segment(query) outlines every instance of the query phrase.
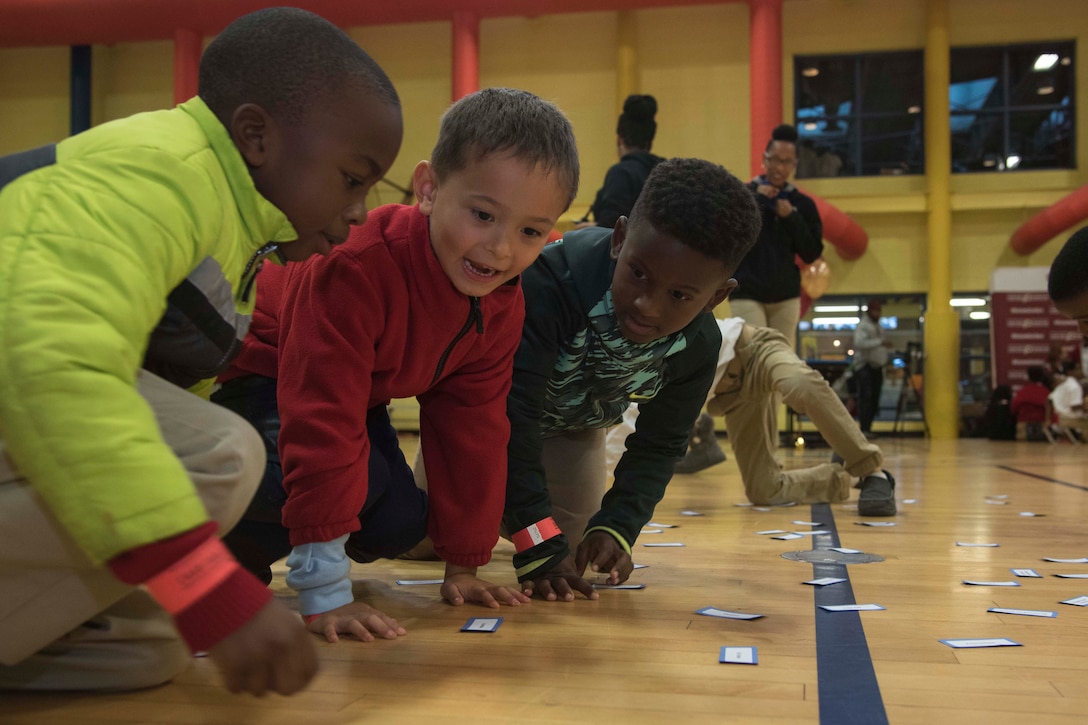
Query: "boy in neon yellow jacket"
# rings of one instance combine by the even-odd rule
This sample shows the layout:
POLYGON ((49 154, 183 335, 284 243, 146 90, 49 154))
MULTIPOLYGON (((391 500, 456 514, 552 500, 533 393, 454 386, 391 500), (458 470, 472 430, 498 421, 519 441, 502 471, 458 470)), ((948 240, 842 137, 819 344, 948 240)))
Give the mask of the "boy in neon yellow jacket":
POLYGON ((199 96, 172 110, 139 115, 102 126, 53 145, 0 160, 0 452, 0 605, 0 687, 27 689, 125 689, 159 684, 176 674, 187 660, 185 649, 208 650, 232 691, 292 693, 306 684, 317 669, 313 648, 302 625, 226 552, 218 540, 241 515, 263 470, 264 448, 246 422, 183 390, 219 373, 236 353, 254 303, 253 279, 264 257, 274 255, 282 262, 326 252, 366 218, 365 196, 397 156, 402 132, 399 100, 385 73, 347 35, 314 14, 275 8, 243 17, 223 30, 201 58, 199 96))

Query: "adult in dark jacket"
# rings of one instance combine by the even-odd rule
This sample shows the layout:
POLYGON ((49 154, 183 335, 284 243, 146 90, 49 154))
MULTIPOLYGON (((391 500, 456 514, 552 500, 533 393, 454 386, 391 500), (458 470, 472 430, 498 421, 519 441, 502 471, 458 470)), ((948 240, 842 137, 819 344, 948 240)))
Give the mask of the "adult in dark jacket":
POLYGON ((604 182, 586 216, 580 226, 596 226, 614 228, 620 216, 629 216, 647 178, 654 167, 664 159, 650 152, 656 131, 657 102, 652 95, 629 95, 625 101, 623 111, 618 120, 616 142, 619 161, 607 171, 604 182), (587 220, 591 215, 594 220, 593 224, 587 220))

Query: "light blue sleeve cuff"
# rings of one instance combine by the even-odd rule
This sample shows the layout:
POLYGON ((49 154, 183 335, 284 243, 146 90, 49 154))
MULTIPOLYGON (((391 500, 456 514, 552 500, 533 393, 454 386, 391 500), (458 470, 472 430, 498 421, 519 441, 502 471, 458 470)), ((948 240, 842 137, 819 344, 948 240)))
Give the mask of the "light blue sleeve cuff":
POLYGON ((299 593, 300 613, 304 616, 323 613, 352 602, 353 598, 349 575, 350 563, 344 548, 348 534, 327 542, 314 542, 294 547, 286 562, 289 569, 286 579, 288 586, 299 593))

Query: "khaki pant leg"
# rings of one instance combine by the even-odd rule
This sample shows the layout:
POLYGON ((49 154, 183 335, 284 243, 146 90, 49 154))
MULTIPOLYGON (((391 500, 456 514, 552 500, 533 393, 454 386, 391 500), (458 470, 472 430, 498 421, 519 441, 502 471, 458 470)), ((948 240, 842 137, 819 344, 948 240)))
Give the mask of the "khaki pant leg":
POLYGON ((795 350, 797 328, 800 317, 800 298, 793 298, 779 302, 764 304, 767 322, 766 326, 781 333, 785 339, 791 351, 795 350))
POLYGON ((729 301, 730 310, 731 316, 740 318, 744 320, 746 324, 756 327, 766 327, 768 323, 766 312, 763 304, 754 300, 746 299, 735 299, 729 301))
MULTIPOLYGON (((119 583, 105 567, 93 566, 6 455, 0 457, 0 595, 0 687, 27 689, 131 689, 165 682, 187 664, 188 658, 168 616, 143 593, 119 583)), ((154 411, 163 437, 183 463, 222 536, 243 514, 263 473, 265 454, 257 432, 242 418, 145 372, 139 377, 138 388, 154 411)))
POLYGON ((552 505, 553 517, 560 529, 567 537, 571 551, 575 551, 582 538, 590 518, 599 511, 606 488, 607 475, 605 471, 606 454, 605 447, 606 429, 592 429, 561 434, 543 439, 542 461, 545 471, 548 489, 552 505))

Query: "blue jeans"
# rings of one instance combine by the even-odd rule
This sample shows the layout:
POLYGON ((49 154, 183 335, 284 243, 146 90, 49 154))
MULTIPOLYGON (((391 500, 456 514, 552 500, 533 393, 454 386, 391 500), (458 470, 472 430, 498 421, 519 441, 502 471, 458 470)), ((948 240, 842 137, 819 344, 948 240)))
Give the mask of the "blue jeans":
MULTIPOLYGON (((393 558, 409 550, 426 537, 427 517, 427 493, 416 486, 411 468, 405 460, 385 406, 380 405, 367 410, 367 429, 370 446, 368 491, 365 503, 358 515, 361 529, 349 535, 345 548, 350 558, 359 562, 368 562, 380 558, 393 558)), ((242 565, 267 583, 271 580, 270 565, 291 552, 288 529, 282 525, 281 512, 287 498, 283 485, 283 474, 277 446, 280 429, 275 380, 260 376, 250 376, 226 382, 212 397, 213 401, 239 414, 256 427, 265 445, 267 456, 265 475, 242 520, 222 539, 242 565)))

